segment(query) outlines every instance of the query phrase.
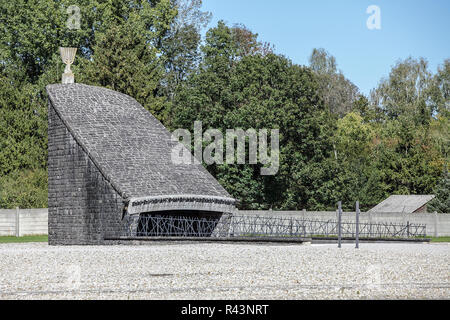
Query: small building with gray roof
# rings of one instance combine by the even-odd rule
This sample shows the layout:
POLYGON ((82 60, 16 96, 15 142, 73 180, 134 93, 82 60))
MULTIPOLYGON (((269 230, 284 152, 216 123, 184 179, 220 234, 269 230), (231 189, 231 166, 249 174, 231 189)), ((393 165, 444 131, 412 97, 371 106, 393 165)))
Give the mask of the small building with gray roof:
POLYGON ((427 212, 427 203, 432 200, 436 196, 432 195, 392 195, 368 211, 372 213, 380 212, 389 213, 422 213, 427 212))

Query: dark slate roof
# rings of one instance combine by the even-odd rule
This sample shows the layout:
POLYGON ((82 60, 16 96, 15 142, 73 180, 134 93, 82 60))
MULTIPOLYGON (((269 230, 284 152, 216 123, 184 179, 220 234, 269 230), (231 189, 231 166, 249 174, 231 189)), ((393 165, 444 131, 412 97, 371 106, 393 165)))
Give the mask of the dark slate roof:
POLYGON ((104 88, 79 84, 53 84, 46 87, 51 104, 67 128, 96 165, 100 171, 122 197, 129 200, 128 212, 132 214, 141 212, 185 209, 229 212, 234 211, 235 201, 228 193, 200 163, 186 164, 174 164, 171 160, 172 147, 178 143, 172 141, 170 132, 153 116, 134 99, 126 95, 104 88))
POLYGON ((386 199, 373 208, 367 212, 376 212, 395 213, 399 212, 406 213, 412 213, 424 206, 426 204, 436 196, 432 195, 392 195, 386 199))

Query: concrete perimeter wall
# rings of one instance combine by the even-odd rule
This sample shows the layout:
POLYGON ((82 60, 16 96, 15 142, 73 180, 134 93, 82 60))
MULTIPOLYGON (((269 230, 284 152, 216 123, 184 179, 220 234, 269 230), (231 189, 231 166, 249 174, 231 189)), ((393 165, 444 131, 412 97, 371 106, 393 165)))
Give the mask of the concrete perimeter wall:
POLYGON ((13 236, 36 235, 44 235, 48 234, 48 209, 0 209, 0 236, 13 236))
MULTIPOLYGON (((11 209, 0 209, 0 236, 31 235, 44 234, 48 234, 48 209, 11 209), (19 228, 15 228, 18 215, 19 228)), ((365 212, 360 214, 360 221, 373 223, 382 222, 387 222, 405 224, 408 222, 416 224, 426 224, 427 236, 450 236, 450 214, 418 213, 369 213, 365 212)), ((249 215, 260 215, 320 220, 337 220, 337 212, 323 211, 272 211, 266 210, 252 211, 240 210, 238 214, 249 215)), ((343 212, 343 220, 348 221, 355 221, 355 212, 343 212)))
MULTIPOLYGON (((408 222, 414 224, 425 224, 427 235, 436 237, 445 236, 450 236, 450 214, 422 213, 374 213, 364 212, 360 214, 360 222, 365 223, 373 223, 384 222, 401 224, 405 224, 408 222)), ((302 219, 323 220, 321 221, 333 220, 337 221, 338 212, 328 211, 283 211, 261 210, 254 211, 240 210, 238 214, 249 215, 262 215, 284 217, 289 217, 302 219)), ((343 212, 342 219, 344 221, 355 221, 355 212, 343 212)))

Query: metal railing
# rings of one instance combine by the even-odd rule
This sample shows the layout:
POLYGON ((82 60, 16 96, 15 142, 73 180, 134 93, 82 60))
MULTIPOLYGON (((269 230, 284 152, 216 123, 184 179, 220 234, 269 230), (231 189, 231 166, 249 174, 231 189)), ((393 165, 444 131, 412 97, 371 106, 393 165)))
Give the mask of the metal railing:
MULTIPOLYGON (((224 215, 220 218, 206 218, 175 216, 153 216, 145 214, 134 220, 130 219, 125 228, 123 236, 130 237, 312 237, 316 236, 333 237, 338 236, 338 221, 330 220, 326 221, 278 217, 234 215, 230 216, 224 215)), ((417 224, 371 223, 359 223, 359 236, 363 238, 409 238, 426 236, 426 226, 417 224)), ((356 237, 356 222, 341 221, 341 237, 356 237)))

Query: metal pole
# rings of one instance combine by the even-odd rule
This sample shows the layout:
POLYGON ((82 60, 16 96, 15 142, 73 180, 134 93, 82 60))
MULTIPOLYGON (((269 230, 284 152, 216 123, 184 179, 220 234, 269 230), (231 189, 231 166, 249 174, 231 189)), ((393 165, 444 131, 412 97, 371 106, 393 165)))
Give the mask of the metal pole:
POLYGON ((15 235, 16 237, 20 237, 20 217, 19 219, 20 214, 19 207, 16 207, 15 222, 15 235))
POLYGON ((290 221, 290 226, 289 224, 290 228, 289 231, 290 229, 290 236, 292 236, 293 228, 293 221, 291 216, 290 221))
POLYGON ((410 231, 410 225, 408 220, 407 222, 407 236, 409 239, 410 231))
POLYGON ((338 203, 338 248, 341 248, 341 235, 342 237, 341 230, 341 223, 342 209, 342 205, 340 200, 338 203))
POLYGON ((434 236, 437 237, 438 237, 438 214, 436 210, 434 213, 434 236))
POLYGON ((356 238, 355 236, 356 244, 356 248, 359 248, 359 216, 360 212, 359 205, 359 201, 356 201, 356 238))

